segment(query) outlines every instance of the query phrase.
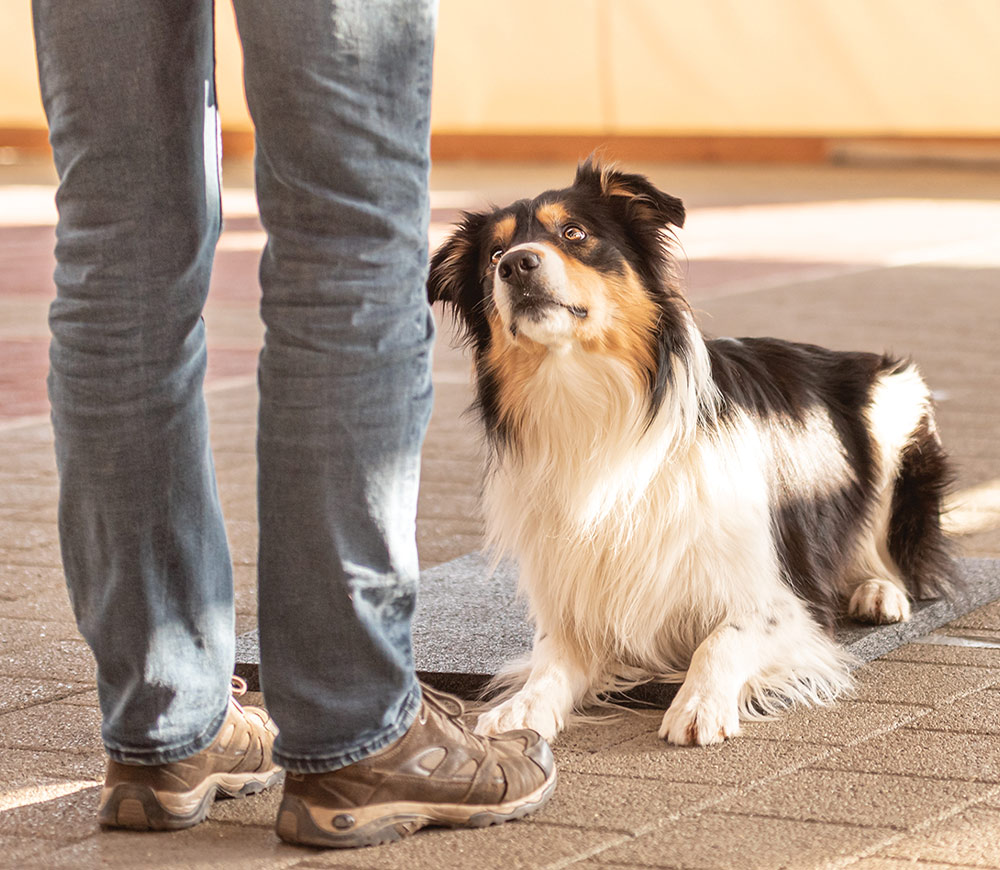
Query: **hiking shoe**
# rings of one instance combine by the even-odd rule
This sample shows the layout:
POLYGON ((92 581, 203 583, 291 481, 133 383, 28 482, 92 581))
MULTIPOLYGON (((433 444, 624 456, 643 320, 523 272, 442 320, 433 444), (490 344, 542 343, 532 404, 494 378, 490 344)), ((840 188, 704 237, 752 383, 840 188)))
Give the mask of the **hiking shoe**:
MULTIPOLYGON (((186 759, 160 765, 135 765, 109 761, 105 783, 101 793, 98 818, 101 826, 146 830, 175 830, 190 827, 204 820, 216 796, 240 797, 261 791, 280 780, 282 771, 272 760, 271 750, 277 729, 264 709, 250 706, 244 707, 231 697, 228 712, 219 734, 208 748, 186 759)), ((247 686, 239 677, 233 677, 234 695, 243 695, 247 686)))
POLYGON ((525 816, 544 805, 555 788, 556 774, 550 746, 534 731, 525 730, 506 733, 493 738, 476 735, 459 719, 464 711, 459 700, 423 686, 423 702, 417 718, 403 737, 374 755, 336 771, 314 774, 287 773, 276 827, 279 837, 291 843, 324 847, 351 847, 375 845, 397 840, 425 826, 482 827, 525 816))

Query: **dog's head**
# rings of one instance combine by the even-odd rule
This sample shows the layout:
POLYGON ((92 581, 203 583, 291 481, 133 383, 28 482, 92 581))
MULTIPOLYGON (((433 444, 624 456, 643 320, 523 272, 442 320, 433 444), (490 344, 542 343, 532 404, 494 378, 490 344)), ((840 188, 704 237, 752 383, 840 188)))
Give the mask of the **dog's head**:
POLYGON ((549 354, 583 353, 603 355, 627 364, 649 386, 652 412, 667 381, 670 351, 685 335, 679 324, 686 306, 674 279, 669 241, 672 227, 682 227, 685 214, 682 201, 657 189, 647 178, 587 161, 579 167, 572 186, 488 212, 469 213, 432 258, 428 287, 429 298, 452 307, 476 355, 480 383, 505 376, 501 372, 533 365, 549 354))

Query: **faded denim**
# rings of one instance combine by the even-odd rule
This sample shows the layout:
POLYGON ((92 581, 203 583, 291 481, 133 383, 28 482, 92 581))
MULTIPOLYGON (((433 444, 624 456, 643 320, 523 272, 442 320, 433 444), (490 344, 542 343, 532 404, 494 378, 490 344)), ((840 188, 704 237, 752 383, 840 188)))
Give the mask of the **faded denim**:
MULTIPOLYGON (((371 754, 406 731, 420 703, 409 636, 418 572, 414 531, 420 452, 431 406, 430 358, 434 327, 426 300, 430 87, 436 0, 236 0, 248 100, 257 133, 256 178, 260 214, 269 238, 259 267, 266 340, 259 362, 259 610, 262 688, 279 730, 275 758, 295 772, 329 771, 371 754)), ((105 746, 114 760, 162 764, 196 753, 213 741, 225 713, 235 652, 232 571, 213 468, 202 387, 206 357, 202 312, 221 223, 218 122, 215 103, 213 9, 210 0, 33 0, 40 82, 60 184, 49 386, 60 482, 59 526, 66 578, 78 625, 96 657, 105 746)))

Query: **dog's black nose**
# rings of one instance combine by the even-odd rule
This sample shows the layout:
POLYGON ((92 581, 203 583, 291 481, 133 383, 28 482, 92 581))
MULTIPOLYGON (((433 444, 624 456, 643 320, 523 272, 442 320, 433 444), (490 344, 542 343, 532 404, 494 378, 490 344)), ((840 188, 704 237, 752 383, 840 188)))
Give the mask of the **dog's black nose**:
POLYGON ((538 254, 530 250, 514 250, 503 256, 498 265, 498 273, 502 280, 521 279, 526 278, 532 272, 540 267, 541 260, 538 254))

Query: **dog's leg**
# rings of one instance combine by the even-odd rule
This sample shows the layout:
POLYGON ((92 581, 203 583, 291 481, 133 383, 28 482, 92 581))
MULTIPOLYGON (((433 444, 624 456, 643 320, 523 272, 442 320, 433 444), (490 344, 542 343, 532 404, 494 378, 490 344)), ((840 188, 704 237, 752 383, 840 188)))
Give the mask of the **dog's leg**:
POLYGON ((532 651, 530 673, 524 686, 512 697, 480 715, 475 730, 481 734, 490 735, 526 728, 534 730, 547 740, 553 740, 564 727, 566 719, 576 703, 583 698, 591 683, 591 675, 577 661, 574 655, 550 636, 543 636, 536 641, 532 651))
POLYGON ((859 620, 876 624, 882 624, 902 622, 909 619, 911 612, 910 602, 906 593, 899 584, 888 579, 873 577, 861 582, 855 589, 850 599, 848 612, 851 617, 859 620))
POLYGON ((713 631, 695 650, 685 680, 664 716, 658 734, 671 743, 682 745, 704 745, 720 742, 739 733, 739 694, 744 684, 757 667, 757 654, 761 641, 757 627, 729 621, 713 631))

